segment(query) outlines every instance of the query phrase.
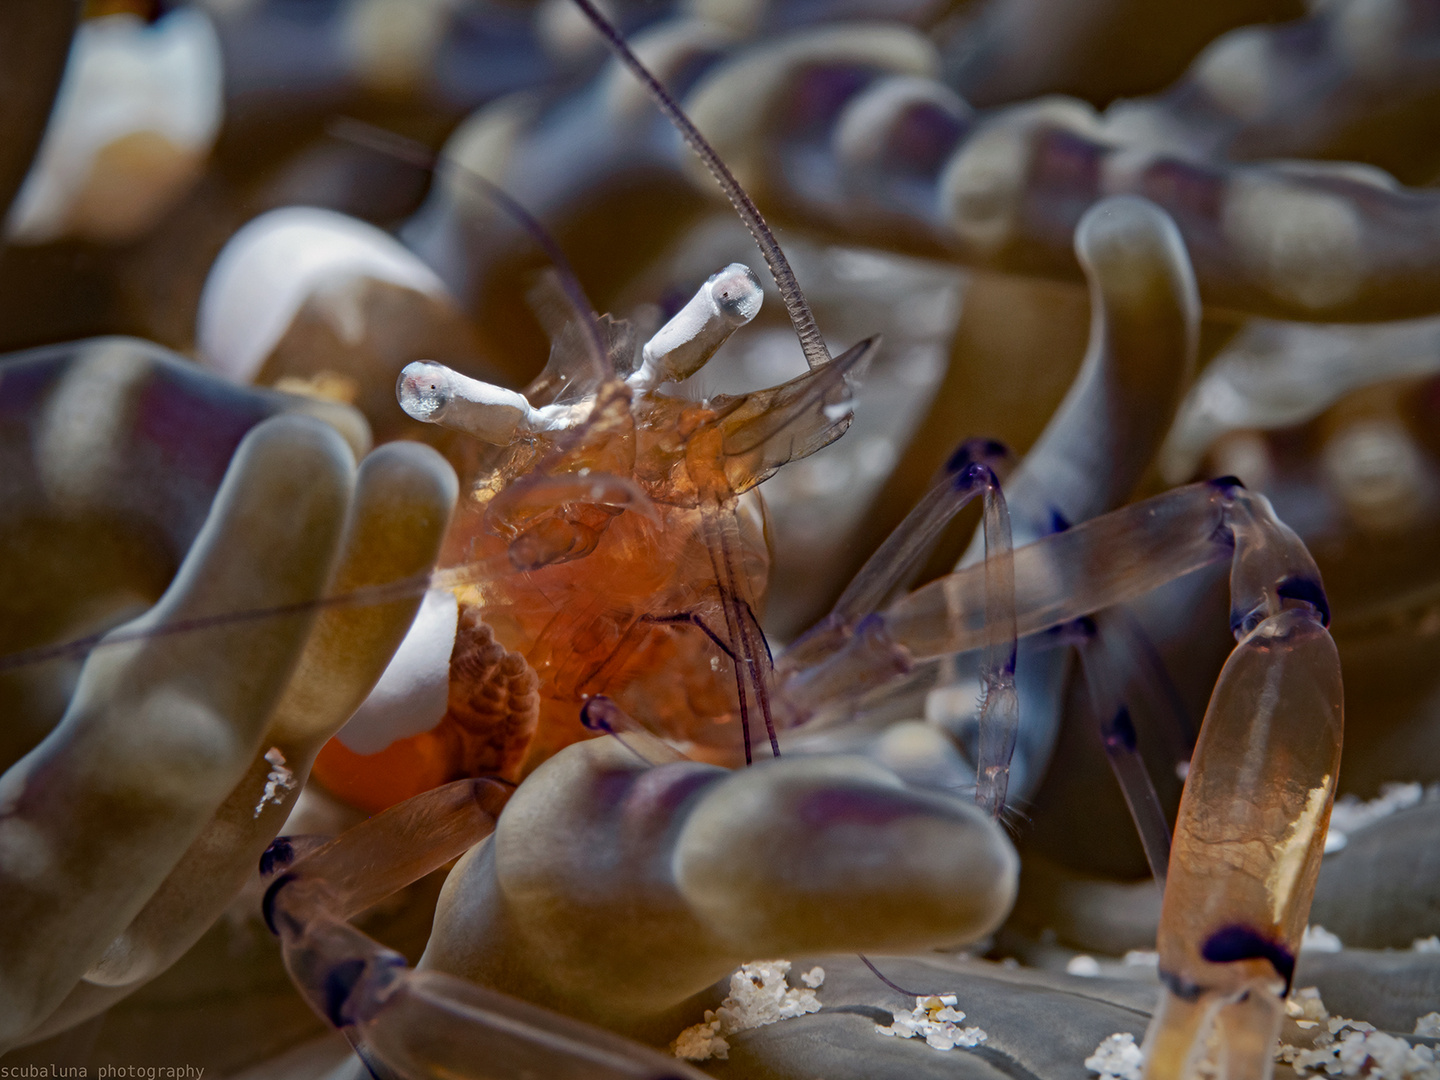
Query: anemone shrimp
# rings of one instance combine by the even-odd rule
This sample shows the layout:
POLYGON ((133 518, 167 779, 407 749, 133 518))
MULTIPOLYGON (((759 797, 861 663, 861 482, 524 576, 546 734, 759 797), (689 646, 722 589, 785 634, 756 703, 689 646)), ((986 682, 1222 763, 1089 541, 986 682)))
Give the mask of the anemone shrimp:
MULTIPOLYGON (((845 720, 858 697, 908 679, 922 662, 977 648, 987 650, 976 797, 994 813, 1005 803, 1005 768, 1015 739, 1014 640, 1110 606, 1215 559, 1232 558, 1232 626, 1240 643, 1221 676, 1193 762, 1172 856, 1155 852, 1156 870, 1169 869, 1161 945, 1167 1000, 1147 1045, 1152 1076, 1185 1075, 1217 1010, 1231 1064, 1246 1072, 1263 1071, 1278 1016, 1279 993, 1288 982, 1318 864, 1319 846, 1338 767, 1341 713, 1338 661, 1324 627, 1328 614, 1317 570, 1295 536, 1274 518, 1266 503, 1230 482, 1181 489, 1008 552, 1006 510, 990 467, 962 453, 947 476, 848 589, 831 616, 789 648, 768 678, 753 640, 752 592, 742 592, 723 536, 709 556, 717 598, 707 611, 664 612, 662 619, 700 630, 730 658, 749 758, 747 695, 761 714, 777 754, 776 714, 782 730, 845 720), (885 605, 939 526, 978 490, 988 493, 987 537, 1000 548, 985 563, 885 605), (1266 807, 1258 821, 1227 809, 1263 793, 1266 807), (1109 561, 1115 551, 1139 551, 1141 567, 1109 561), (1247 761, 1258 739, 1272 752, 1268 762, 1247 761), (1267 858, 1262 834, 1278 842, 1267 858), (1281 744, 1299 757, 1281 762, 1281 744)), ((413 414, 494 438, 525 425, 535 435, 556 421, 519 401, 432 367, 407 371, 400 392, 413 414)), ((1162 217, 1128 205, 1111 212, 1136 214, 1159 236, 1152 267, 1173 293, 1182 326, 1187 300, 1183 247, 1162 217)), ((638 754, 664 757, 650 734, 605 699, 593 699, 581 710, 592 726, 639 744, 638 754)), ((615 517, 634 512, 634 497, 623 485, 581 474, 615 517)), ((1117 762, 1135 749, 1123 723, 1124 702, 1105 700, 1117 762)), ((1076 452, 1062 415, 1037 457, 1076 452)), ((532 565, 535 538, 513 529, 512 565, 532 565)), ((656 344, 632 383, 644 395, 655 383, 656 344)), ((1074 397, 1102 394, 1099 358, 1074 397)), ((692 304, 703 305, 711 288, 737 272, 732 268, 708 283, 692 304)), ((823 354, 802 384, 835 369, 823 354)), ((581 522, 572 520, 559 534, 567 552, 581 522)), ((779 261, 761 224, 756 227, 769 262, 779 261)), ((1082 263, 1098 262, 1082 228, 1082 263)), ((786 454, 797 446, 785 420, 786 454)), ((1144 804, 1143 785, 1132 785, 1137 807, 1144 804)), ((1116 349, 1113 340, 1097 349, 1097 358, 1116 349)), ((748 199, 726 188, 748 214, 748 199)), ((803 300, 797 323, 806 342, 803 300)), ((653 730, 668 731, 658 714, 653 730)), ((680 333, 670 326, 656 340, 680 333)))
MULTIPOLYGON (((668 753, 598 694, 614 685, 623 698, 627 662, 640 667, 700 658, 720 707, 694 711, 703 722, 734 711, 747 744, 753 715, 778 754, 782 733, 845 723, 858 696, 936 678, 940 658, 980 648, 986 688, 977 768, 979 799, 994 814, 1004 805, 1008 759, 1016 735, 1015 638, 1074 621, 1202 565, 1232 557, 1232 621, 1241 644, 1221 678, 1193 765, 1171 867, 1162 950, 1174 1000, 1152 1043, 1156 1076, 1181 1072, 1195 1029, 1219 1007, 1229 1042, 1242 1050, 1270 1019, 1266 1009, 1303 923, 1338 761, 1339 687, 1318 573, 1298 542, 1259 499, 1228 483, 1182 489, 1008 551, 1005 507, 991 465, 974 453, 961 455, 892 543, 872 561, 829 618, 780 657, 773 671, 756 617, 759 542, 736 500, 782 463, 840 434, 846 418, 847 377, 869 352, 865 344, 833 361, 820 345, 812 373, 782 388, 703 406, 669 401, 654 391, 665 378, 684 371, 733 320, 719 303, 700 322, 672 335, 686 348, 654 348, 643 366, 624 380, 609 377, 615 349, 582 317, 582 345, 555 376, 577 399, 546 401, 469 385, 433 368, 412 372, 403 389, 415 409, 496 439, 523 431, 484 506, 492 557, 470 573, 539 574, 549 567, 579 567, 622 539, 700 572, 684 580, 678 594, 646 589, 646 604, 580 655, 615 662, 617 671, 580 670, 550 696, 575 735, 579 699, 589 722, 650 762, 668 753), (891 602, 927 541, 967 498, 984 493, 992 552, 986 562, 891 602), (1234 821, 1224 811, 1263 791, 1264 821, 1234 821), (1232 869, 1222 878, 1207 869, 1217 836, 1232 869), (1273 750, 1262 763, 1233 759, 1256 741, 1273 750), (654 539, 661 523, 677 535, 665 547, 654 539), (1288 786, 1267 790, 1273 775, 1286 776, 1288 786)), ((338 871, 319 852, 286 864, 283 844, 270 862, 287 873, 272 886, 270 909, 301 983, 324 994, 327 1015, 377 1039, 423 988, 425 976, 399 976, 391 957, 365 952, 328 919, 327 906, 346 912, 356 899, 325 894, 323 882, 338 871)), ((426 856, 442 862, 492 824, 476 791, 492 804, 500 796, 482 782, 412 806, 407 842, 435 842, 449 813, 464 825, 426 856)), ((1131 206, 1107 209, 1137 218, 1153 238, 1162 289, 1185 294, 1173 235, 1152 212, 1131 206)), ((750 295, 748 274, 730 270, 703 291, 750 295)), ((520 734, 542 712, 521 686, 514 712, 520 734)), ((651 715, 631 705, 641 724, 666 730, 666 709, 651 715)), ((461 1022, 469 1033, 485 1022, 478 1004, 461 1022)), ((559 623, 555 640, 564 647, 575 624, 559 623)), ((667 687, 648 687, 644 700, 664 701, 667 687)), ((1115 725, 1117 751, 1126 751, 1124 726, 1115 725)), ((1112 361, 1114 341, 1095 354, 1112 361)), ((492 651, 477 626, 481 654, 492 651)))

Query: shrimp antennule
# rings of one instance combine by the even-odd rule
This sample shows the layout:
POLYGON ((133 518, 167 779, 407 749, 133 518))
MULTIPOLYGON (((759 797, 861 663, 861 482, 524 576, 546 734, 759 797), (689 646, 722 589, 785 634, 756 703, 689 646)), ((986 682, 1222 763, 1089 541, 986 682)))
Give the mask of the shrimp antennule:
POLYGON ((830 363, 831 357, 789 263, 760 211, 715 150, 694 125, 675 99, 635 55, 618 31, 589 0, 574 1, 601 34, 609 48, 643 85, 652 98, 715 178, 754 238, 771 272, 804 350, 807 362, 812 369, 830 363))

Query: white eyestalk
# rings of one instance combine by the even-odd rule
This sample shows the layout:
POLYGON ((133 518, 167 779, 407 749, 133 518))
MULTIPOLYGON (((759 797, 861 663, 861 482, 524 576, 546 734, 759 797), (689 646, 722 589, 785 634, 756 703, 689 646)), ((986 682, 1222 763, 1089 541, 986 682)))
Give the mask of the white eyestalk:
POLYGON ((643 346, 641 366, 626 382, 643 393, 662 383, 683 380, 703 366, 736 329, 750 322, 760 310, 764 292, 756 275, 745 264, 733 263, 709 277, 689 302, 643 346))
POLYGON ((463 375, 439 363, 420 361, 405 366, 397 383, 397 397, 402 410, 414 419, 465 433, 493 445, 507 446, 518 432, 533 433, 562 430, 573 426, 589 412, 590 404, 546 406, 536 410, 521 393, 463 375))

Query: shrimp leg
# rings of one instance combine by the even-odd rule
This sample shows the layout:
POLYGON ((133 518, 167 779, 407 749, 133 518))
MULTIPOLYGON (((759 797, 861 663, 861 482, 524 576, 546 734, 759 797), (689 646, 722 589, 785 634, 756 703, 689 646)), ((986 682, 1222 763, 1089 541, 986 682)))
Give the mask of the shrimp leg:
MULTIPOLYGON (((1257 1055, 1239 1049, 1273 1031, 1273 1004, 1288 988, 1313 893, 1339 767, 1343 714, 1339 658, 1326 626, 1330 614, 1318 571, 1299 538, 1276 518, 1267 501, 1226 480, 1169 492, 1016 551, 1017 620, 1022 632, 1034 632, 1131 598, 1169 578, 1230 556, 1231 625, 1239 641, 1216 685, 1191 764, 1171 850, 1158 947, 1166 995, 1147 1042, 1148 1076, 1154 1080, 1188 1078, 1202 1039, 1223 1005, 1222 1031, 1237 1055, 1253 1063, 1257 1055), (1237 1003, 1247 994, 1257 999, 1242 1009, 1237 1003)), ((886 645, 864 658, 878 674, 902 649, 920 657, 993 644, 995 633, 984 615, 984 567, 974 567, 920 590, 880 615, 887 633, 867 636, 886 645)))
MULTIPOLYGON (((1319 868, 1339 768, 1343 721, 1343 700, 1338 652, 1323 625, 1324 609, 1282 582, 1281 587, 1251 597, 1258 601, 1236 626, 1239 643, 1223 669, 1207 711, 1180 805, 1158 938, 1165 1001, 1146 1039, 1148 1079, 1188 1077, 1207 1025, 1190 1032, 1200 1004, 1218 1002, 1224 1053, 1239 1070, 1226 1075, 1268 1078, 1281 997, 1288 991, 1319 868)), ((1237 543, 1236 577, 1256 581, 1277 562, 1262 528, 1256 537, 1237 543)))

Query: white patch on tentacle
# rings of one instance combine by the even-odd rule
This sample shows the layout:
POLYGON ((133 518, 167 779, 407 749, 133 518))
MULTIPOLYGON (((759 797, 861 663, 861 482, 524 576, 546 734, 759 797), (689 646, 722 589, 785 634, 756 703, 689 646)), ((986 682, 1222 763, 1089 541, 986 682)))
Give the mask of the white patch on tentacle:
POLYGON ((1343 945, 1339 937, 1319 925, 1308 925, 1305 930, 1299 947, 1301 951, 1334 953, 1342 951, 1343 945))
POLYGON ((357 754, 377 754, 398 740, 430 730, 443 718, 448 707, 449 665, 458 626, 458 600, 449 590, 431 590, 426 595, 410 629, 373 690, 337 736, 342 744, 357 754))
POLYGON ((335 212, 311 207, 286 207, 262 215, 245 225, 228 242, 209 272, 200 301, 197 330, 199 350, 207 364, 235 383, 246 384, 253 380, 307 299, 323 292, 330 300, 337 334, 348 341, 364 335, 356 323, 357 313, 346 306, 347 290, 363 279, 379 280, 443 299, 450 295, 436 273, 387 233, 367 223, 335 212))
POLYGON ((67 235, 114 242, 135 238, 153 225, 198 174, 220 129, 223 109, 221 48, 213 26, 204 14, 192 8, 173 12, 150 26, 134 15, 120 14, 84 21, 77 31, 57 98, 39 153, 9 213, 5 230, 11 241, 28 244, 46 243, 67 235))
MULTIPOLYGON (((1329 1014, 1315 987, 1296 990, 1285 1004, 1286 1015, 1300 1031, 1297 1043, 1281 1042, 1275 1052, 1275 1061, 1289 1065, 1301 1076, 1366 1077, 1370 1080, 1440 1080, 1440 1065, 1433 1047, 1425 1044, 1413 1044, 1404 1038, 1379 1031, 1371 1024, 1329 1014)), ((1417 1018, 1414 1035, 1424 1037, 1440 1032, 1440 1013, 1417 1018)))
POLYGON ((1440 799, 1440 784, 1432 784, 1427 788, 1416 782, 1389 782, 1381 784, 1379 797, 1364 802, 1351 793, 1336 799, 1331 813, 1325 847, 1326 854, 1341 850, 1347 845, 1349 834, 1365 828, 1393 814, 1432 799, 1440 799))

